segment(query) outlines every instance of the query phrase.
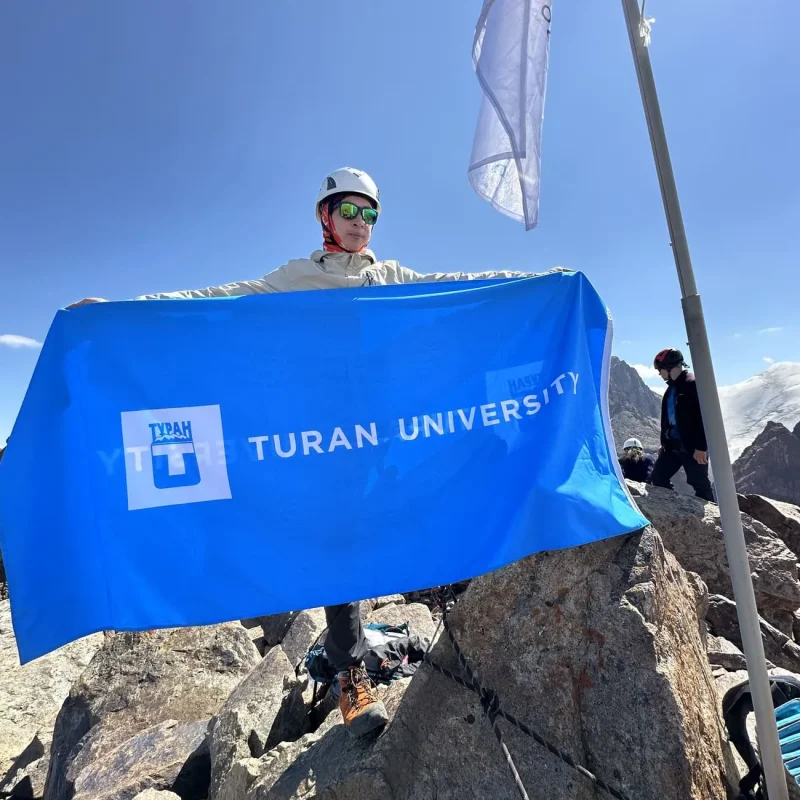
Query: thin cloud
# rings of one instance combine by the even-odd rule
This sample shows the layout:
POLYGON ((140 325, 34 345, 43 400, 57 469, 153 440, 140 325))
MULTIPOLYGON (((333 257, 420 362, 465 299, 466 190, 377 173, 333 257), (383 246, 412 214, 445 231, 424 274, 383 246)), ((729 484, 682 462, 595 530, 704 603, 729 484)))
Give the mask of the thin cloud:
POLYGON ((738 333, 734 333, 732 338, 737 339, 738 339, 742 338, 743 334, 740 332, 736 332, 738 333))
POLYGON ((659 378, 659 373, 654 367, 641 364, 631 364, 632 368, 636 370, 640 377, 644 380, 659 378))
POLYGON ((769 357, 763 357, 762 360, 768 364, 772 364, 775 363, 773 358, 769 357))
POLYGON ((37 340, 27 337, 14 334, 2 334, 0 337, 0 344, 15 349, 25 348, 34 349, 42 347, 42 343, 37 340))
POLYGON ((782 331, 782 327, 770 327, 759 330, 759 335, 772 334, 782 331))

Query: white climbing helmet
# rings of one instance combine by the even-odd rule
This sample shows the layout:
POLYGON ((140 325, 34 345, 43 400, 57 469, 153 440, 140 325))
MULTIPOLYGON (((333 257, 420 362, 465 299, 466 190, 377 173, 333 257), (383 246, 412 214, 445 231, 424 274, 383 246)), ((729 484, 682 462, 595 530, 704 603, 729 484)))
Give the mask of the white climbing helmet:
POLYGON ((625 450, 635 448, 642 450, 643 448, 641 441, 636 438, 629 438, 624 442, 623 449, 625 450))
POLYGON ((376 208, 380 213, 379 191, 373 179, 364 171, 349 167, 345 167, 336 170, 326 176, 322 183, 316 201, 316 219, 320 221, 320 203, 332 195, 341 193, 362 195, 374 201, 376 208))

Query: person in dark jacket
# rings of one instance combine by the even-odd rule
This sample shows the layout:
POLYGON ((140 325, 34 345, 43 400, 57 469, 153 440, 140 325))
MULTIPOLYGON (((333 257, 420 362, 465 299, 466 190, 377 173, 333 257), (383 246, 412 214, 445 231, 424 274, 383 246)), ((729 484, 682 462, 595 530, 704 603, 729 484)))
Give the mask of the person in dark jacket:
POLYGON ((659 352, 654 359, 654 366, 668 385, 662 400, 661 427, 661 449, 651 476, 652 485, 673 489, 671 478, 683 467, 688 482, 695 490, 696 496, 711 502, 714 498, 708 474, 708 450, 694 375, 689 372, 682 353, 676 349, 668 348, 659 352))
POLYGON ((624 442, 623 453, 619 460, 623 475, 627 479, 642 482, 649 482, 655 465, 655 460, 652 455, 645 453, 641 441, 635 438, 630 438, 624 442))

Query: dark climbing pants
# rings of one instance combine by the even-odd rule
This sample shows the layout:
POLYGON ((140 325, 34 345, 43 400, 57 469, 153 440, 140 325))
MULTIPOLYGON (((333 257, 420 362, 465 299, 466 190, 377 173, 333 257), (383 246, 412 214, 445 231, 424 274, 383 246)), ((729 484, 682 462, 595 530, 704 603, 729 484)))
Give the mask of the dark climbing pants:
POLYGON ((325 650, 330 664, 338 671, 343 671, 354 665, 361 663, 368 649, 360 616, 360 601, 351 603, 329 606, 325 607, 328 631, 325 643, 325 650))
POLYGON ((684 450, 663 449, 659 454, 650 479, 653 485, 670 489, 674 488, 670 479, 683 467, 688 482, 695 490, 696 496, 708 501, 715 501, 708 475, 708 465, 699 465, 693 455, 688 453, 684 450))

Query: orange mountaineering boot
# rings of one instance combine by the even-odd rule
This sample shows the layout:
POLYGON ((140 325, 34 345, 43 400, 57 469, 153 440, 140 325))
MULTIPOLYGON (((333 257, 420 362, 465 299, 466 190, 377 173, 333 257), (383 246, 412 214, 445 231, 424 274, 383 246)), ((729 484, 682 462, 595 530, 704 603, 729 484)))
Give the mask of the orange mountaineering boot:
POLYGON ((340 709, 345 725, 352 737, 357 738, 379 733, 388 722, 388 715, 384 705, 378 696, 375 687, 362 663, 340 672, 338 676, 341 689, 340 709))

